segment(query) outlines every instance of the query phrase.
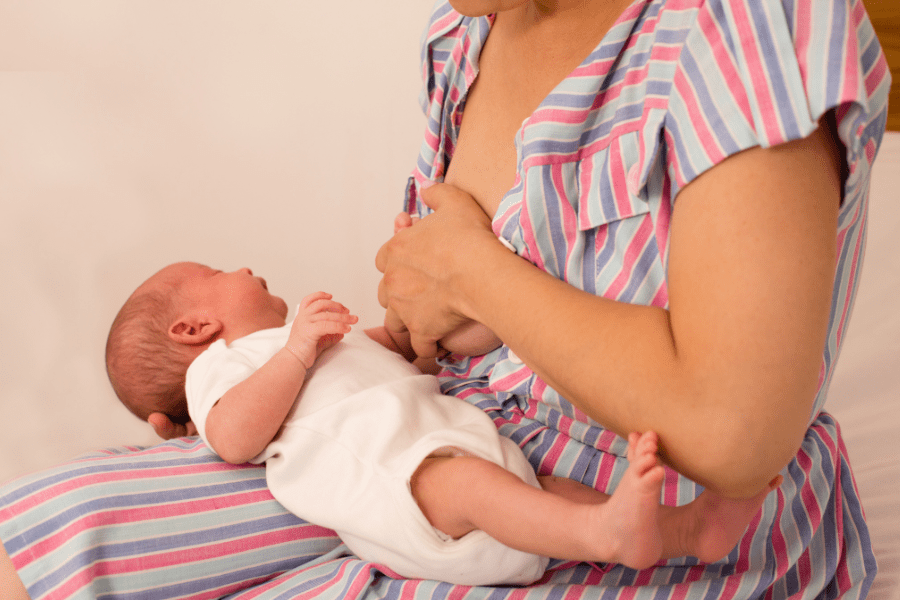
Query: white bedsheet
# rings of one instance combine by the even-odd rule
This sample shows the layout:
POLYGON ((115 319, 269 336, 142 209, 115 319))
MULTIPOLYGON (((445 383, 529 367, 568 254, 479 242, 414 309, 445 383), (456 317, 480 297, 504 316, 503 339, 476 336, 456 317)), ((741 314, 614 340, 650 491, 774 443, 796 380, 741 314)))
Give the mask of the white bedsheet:
POLYGON ((868 241, 857 299, 825 407, 838 418, 855 472, 880 569, 870 595, 870 600, 900 600, 900 301, 900 254, 897 250, 897 238, 900 233, 900 132, 888 132, 876 160, 872 183, 868 241))

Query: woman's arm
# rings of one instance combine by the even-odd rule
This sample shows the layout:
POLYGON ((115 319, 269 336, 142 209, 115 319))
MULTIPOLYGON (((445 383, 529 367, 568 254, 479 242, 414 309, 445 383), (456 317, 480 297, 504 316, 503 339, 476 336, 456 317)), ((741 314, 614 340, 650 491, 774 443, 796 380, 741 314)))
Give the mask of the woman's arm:
POLYGON ((835 262, 836 224, 841 192, 841 154, 829 128, 823 126, 808 138, 769 149, 756 148, 731 157, 687 186, 679 195, 672 218, 668 281, 670 310, 624 304, 589 295, 550 276, 505 250, 446 185, 425 190, 422 198, 437 205, 436 218, 401 234, 432 233, 432 239, 418 241, 441 249, 452 238, 456 252, 428 258, 414 239, 398 235, 379 252, 378 267, 387 269, 380 290, 381 303, 389 305, 388 327, 409 327, 417 352, 427 355, 434 341, 467 317, 485 324, 510 346, 536 373, 575 405, 618 434, 651 430, 659 432, 665 457, 674 468, 724 496, 749 497, 764 487, 797 452, 810 417, 829 315, 835 262), (423 278, 411 262, 414 254, 424 269, 437 275, 423 278))
POLYGON ((22 582, 14 568, 10 558, 6 552, 2 543, 0 543, 0 590, 3 590, 3 598, 7 600, 31 600, 22 582))
POLYGON ((321 352, 339 341, 357 319, 338 303, 331 300, 331 296, 322 292, 305 297, 294 321, 287 344, 253 374, 226 392, 210 411, 206 421, 206 431, 209 443, 222 459, 232 464, 242 464, 257 456, 275 436, 296 399, 308 372, 321 352))

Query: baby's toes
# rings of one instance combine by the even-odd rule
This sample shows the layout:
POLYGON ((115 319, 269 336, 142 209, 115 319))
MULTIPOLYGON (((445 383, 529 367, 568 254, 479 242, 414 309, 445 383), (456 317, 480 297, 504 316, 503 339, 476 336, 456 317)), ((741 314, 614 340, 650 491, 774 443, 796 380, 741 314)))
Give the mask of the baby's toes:
POLYGON ((658 437, 656 433, 651 431, 652 432, 647 432, 640 436, 636 446, 637 447, 636 454, 640 455, 649 454, 655 455, 658 450, 658 437))

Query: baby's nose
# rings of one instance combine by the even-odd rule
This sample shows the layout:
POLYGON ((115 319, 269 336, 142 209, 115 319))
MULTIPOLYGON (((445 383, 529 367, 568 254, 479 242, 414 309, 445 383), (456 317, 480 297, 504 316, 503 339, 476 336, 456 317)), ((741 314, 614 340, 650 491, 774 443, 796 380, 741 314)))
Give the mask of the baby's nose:
POLYGON ((247 274, 252 276, 253 274, 252 270, 249 268, 245 268, 247 267, 239 269, 240 272, 243 272, 247 274))

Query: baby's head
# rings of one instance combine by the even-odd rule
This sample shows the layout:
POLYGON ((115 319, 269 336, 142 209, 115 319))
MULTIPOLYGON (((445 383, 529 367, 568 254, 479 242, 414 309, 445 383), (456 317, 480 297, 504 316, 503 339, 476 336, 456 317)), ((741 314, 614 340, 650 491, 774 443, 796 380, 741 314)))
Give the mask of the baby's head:
POLYGON ((265 280, 254 276, 248 268, 227 273, 194 263, 176 263, 161 270, 139 286, 122 307, 111 326, 106 348, 107 372, 117 396, 130 411, 145 421, 154 412, 165 413, 175 424, 189 421, 184 387, 187 369, 193 360, 215 340, 224 339, 227 343, 258 330, 285 325, 287 307, 283 300, 269 293, 265 280))

